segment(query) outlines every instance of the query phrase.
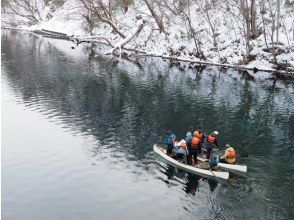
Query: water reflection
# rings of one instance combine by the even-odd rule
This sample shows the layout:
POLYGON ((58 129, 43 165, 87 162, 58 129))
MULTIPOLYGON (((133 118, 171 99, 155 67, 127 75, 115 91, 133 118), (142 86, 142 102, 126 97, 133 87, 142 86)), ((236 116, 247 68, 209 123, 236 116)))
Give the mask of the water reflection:
MULTIPOLYGON (((285 183, 286 189, 274 188, 274 192, 265 197, 274 200, 270 204, 279 205, 291 200, 287 188, 291 187, 291 177, 282 173, 291 173, 293 166, 290 159, 293 155, 292 146, 294 134, 294 88, 291 82, 274 79, 256 79, 247 74, 241 74, 233 70, 223 71, 214 67, 199 67, 191 65, 183 71, 183 66, 188 64, 179 64, 175 66, 169 62, 152 59, 138 59, 139 67, 127 62, 99 57, 95 59, 89 59, 81 53, 88 53, 82 50, 77 52, 67 49, 66 44, 55 41, 51 44, 40 38, 26 34, 2 32, 2 68, 5 72, 3 76, 16 96, 20 97, 25 106, 43 114, 47 119, 59 124, 70 133, 93 137, 97 142, 97 146, 87 150, 93 159, 93 163, 105 157, 111 162, 118 161, 125 165, 124 160, 134 162, 139 169, 147 170, 149 165, 156 159, 152 152, 153 143, 164 143, 165 130, 172 130, 181 137, 189 127, 195 128, 201 123, 207 133, 217 129, 220 133, 220 146, 228 142, 238 150, 249 152, 250 158, 240 159, 240 163, 246 163, 250 169, 248 179, 236 177, 242 193, 247 193, 247 188, 253 189, 257 185, 269 190, 278 184, 276 178, 285 183), (285 198, 277 201, 273 198, 278 195, 285 198), (241 187, 248 183, 248 187, 241 187)), ((186 181, 178 183, 184 185, 185 192, 197 195, 200 178, 189 174, 186 181)), ((260 213, 266 209, 260 202, 255 208, 249 205, 263 193, 261 190, 256 192, 252 191, 251 198, 244 199, 243 204, 236 202, 235 207, 247 205, 252 213, 256 208, 260 213)), ((178 179, 186 178, 184 174, 169 166, 164 172, 164 177, 160 176, 164 183, 173 181, 174 175, 178 179)), ((210 192, 218 192, 219 185, 215 181, 207 180, 210 192)), ((229 197, 237 193, 228 190, 229 197)), ((290 205, 284 209, 289 210, 290 205)))
POLYGON ((188 174, 187 182, 186 184, 185 191, 187 194, 191 194, 191 195, 195 196, 198 188, 199 186, 199 182, 202 178, 198 176, 190 174, 188 174))
POLYGON ((211 192, 212 192, 217 188, 219 183, 215 180, 209 179, 199 176, 177 169, 170 165, 167 165, 167 167, 161 166, 162 170, 163 169, 162 173, 166 175, 166 179, 162 179, 166 184, 171 185, 178 185, 174 183, 177 182, 185 185, 183 189, 186 193, 191 195, 196 196, 196 192, 199 191, 199 183, 200 181, 208 185, 211 192))

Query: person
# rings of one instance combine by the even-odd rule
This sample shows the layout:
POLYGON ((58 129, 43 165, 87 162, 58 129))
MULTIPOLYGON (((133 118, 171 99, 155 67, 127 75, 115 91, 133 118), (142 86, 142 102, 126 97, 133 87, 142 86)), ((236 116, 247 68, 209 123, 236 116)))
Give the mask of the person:
POLYGON ((173 151, 173 155, 175 155, 177 152, 180 146, 180 143, 177 138, 175 138, 173 151))
POLYGON ((193 137, 191 132, 189 131, 187 131, 185 139, 186 143, 187 143, 187 147, 189 148, 191 144, 191 141, 193 137))
POLYGON ((187 149, 189 150, 188 157, 188 164, 191 165, 195 165, 193 164, 197 163, 197 155, 199 151, 199 149, 201 145, 201 140, 195 136, 194 136, 191 141, 190 147, 187 149))
POLYGON ((205 137, 205 136, 202 130, 202 126, 198 126, 198 129, 195 131, 193 135, 200 139, 201 140, 200 147, 198 149, 199 151, 197 152, 202 153, 202 145, 204 141, 205 137))
POLYGON ((171 155, 172 153, 172 151, 174 147, 174 142, 176 138, 176 137, 171 131, 167 131, 166 139, 167 151, 167 155, 171 155))
POLYGON ((173 155, 173 158, 177 160, 183 160, 186 164, 186 158, 187 160, 186 156, 188 152, 187 145, 186 141, 183 139, 179 142, 179 146, 177 151, 174 157, 173 155))
POLYGON ((220 162, 219 157, 220 156, 216 155, 215 151, 212 151, 212 152, 209 159, 209 164, 211 169, 215 169, 218 163, 220 162))
POLYGON ((206 158, 209 159, 210 157, 210 155, 212 150, 215 146, 218 147, 218 133, 219 132, 215 131, 214 132, 209 135, 208 134, 207 141, 207 145, 206 158))
POLYGON ((236 163, 236 153, 233 147, 232 147, 228 144, 226 144, 226 148, 227 148, 223 156, 220 157, 220 162, 225 163, 232 164, 236 163))

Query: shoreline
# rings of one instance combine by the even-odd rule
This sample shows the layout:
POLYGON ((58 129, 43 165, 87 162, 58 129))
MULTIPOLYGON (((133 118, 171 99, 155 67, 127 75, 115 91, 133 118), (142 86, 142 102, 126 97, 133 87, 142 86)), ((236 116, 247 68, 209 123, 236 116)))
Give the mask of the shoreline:
MULTIPOLYGON (((223 64, 211 62, 188 59, 183 57, 160 55, 137 50, 125 47, 122 47, 122 56, 114 53, 109 55, 104 53, 95 51, 94 58, 98 54, 108 57, 112 56, 119 57, 123 59, 135 61, 133 59, 137 60, 138 59, 146 57, 159 58, 163 60, 168 60, 172 62, 182 62, 191 64, 195 64, 199 66, 215 66, 220 68, 229 69, 233 69, 237 71, 246 71, 249 75, 248 71, 252 71, 253 75, 257 72, 263 72, 272 73, 276 76, 280 78, 290 79, 294 79, 294 71, 279 70, 271 69, 265 69, 254 67, 247 67, 243 65, 223 64), (123 51, 130 51, 129 55, 123 51)), ((97 44, 104 45, 110 47, 107 43, 101 41, 93 40, 85 40, 82 38, 72 36, 59 32, 43 29, 39 30, 35 29, 36 30, 30 30, 25 28, 21 28, 1 27, 1 29, 15 31, 19 31, 26 32, 47 38, 59 39, 73 42, 77 47, 80 43, 97 44)))

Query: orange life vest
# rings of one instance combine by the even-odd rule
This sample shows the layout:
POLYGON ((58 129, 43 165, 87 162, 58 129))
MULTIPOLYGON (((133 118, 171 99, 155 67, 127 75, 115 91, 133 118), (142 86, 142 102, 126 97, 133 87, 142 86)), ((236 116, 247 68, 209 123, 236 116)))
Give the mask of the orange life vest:
POLYGON ((230 159, 235 159, 236 155, 236 154, 235 150, 231 149, 233 150, 230 150, 228 155, 227 158, 230 159))
POLYGON ((197 137, 193 137, 191 141, 191 147, 199 147, 200 143, 201 143, 199 138, 197 137))
POLYGON ((200 139, 201 140, 202 140, 204 135, 202 134, 204 133, 199 133, 195 135, 197 136, 196 137, 200 139))
POLYGON ((210 143, 215 144, 216 139, 217 138, 211 135, 210 134, 207 138, 207 141, 210 143))

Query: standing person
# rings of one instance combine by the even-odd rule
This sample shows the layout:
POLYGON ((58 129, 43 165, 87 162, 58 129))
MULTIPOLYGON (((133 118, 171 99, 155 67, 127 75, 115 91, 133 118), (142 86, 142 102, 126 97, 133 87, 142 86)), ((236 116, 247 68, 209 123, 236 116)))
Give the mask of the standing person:
POLYGON ((191 144, 189 148, 187 149, 189 149, 188 160, 188 164, 193 166, 196 162, 197 164, 197 155, 199 151, 199 149, 201 145, 201 140, 195 136, 194 136, 191 141, 191 144))
POLYGON ((236 153, 233 147, 232 147, 228 144, 226 144, 226 148, 227 148, 224 155, 220 157, 220 162, 225 163, 232 164, 236 163, 236 153))
POLYGON ((171 131, 167 131, 166 138, 167 151, 167 155, 171 155, 172 153, 172 151, 174 147, 174 142, 176 138, 176 137, 171 131))
POLYGON ((210 157, 211 152, 212 150, 215 146, 218 147, 218 139, 217 141, 218 135, 219 133, 216 131, 214 131, 214 132, 209 135, 208 134, 207 141, 207 147, 206 158, 209 159, 210 157))
POLYGON ((190 147, 192 138, 193 138, 192 133, 189 131, 187 131, 185 138, 186 143, 188 148, 190 147))
POLYGON ((198 129, 194 132, 194 136, 195 136, 200 139, 201 143, 200 141, 200 147, 198 149, 200 154, 201 152, 202 154, 202 145, 204 141, 205 137, 205 135, 202 130, 202 126, 198 126, 198 129))

